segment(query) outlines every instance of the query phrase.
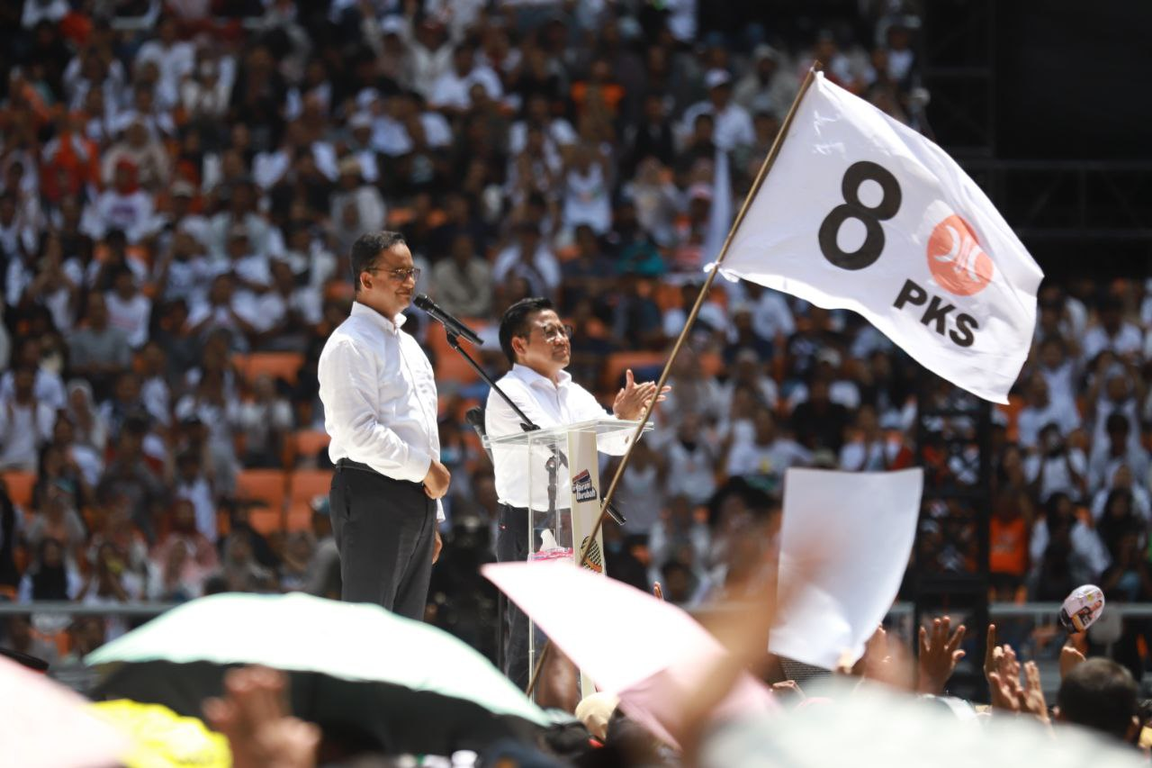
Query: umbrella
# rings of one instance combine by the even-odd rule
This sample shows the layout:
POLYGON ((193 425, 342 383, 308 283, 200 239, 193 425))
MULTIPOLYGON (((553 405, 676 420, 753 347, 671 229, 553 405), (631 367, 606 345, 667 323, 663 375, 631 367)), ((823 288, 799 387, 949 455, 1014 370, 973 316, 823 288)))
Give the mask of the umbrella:
POLYGON ((182 717, 163 705, 147 704, 122 699, 94 703, 89 705, 97 715, 130 738, 133 744, 131 749, 122 759, 126 768, 153 768, 159 766, 195 766, 199 768, 227 768, 232 765, 231 749, 226 738, 221 734, 209 730, 201 720, 191 717, 182 717))
POLYGON ((203 699, 222 694, 224 672, 232 665, 259 664, 289 672, 293 714, 320 725, 326 737, 385 752, 449 754, 458 749, 481 749, 499 738, 530 738, 552 723, 548 715, 527 698, 479 653, 442 630, 395 615, 376 605, 343 603, 300 594, 272 595, 220 594, 186 603, 86 656, 88 665, 108 665, 121 661, 96 688, 96 696, 165 704, 180 715, 198 717, 203 699))
POLYGON ((942 700, 923 700, 891 691, 879 685, 862 686, 853 693, 845 683, 832 682, 814 687, 806 692, 822 698, 774 718, 755 717, 725 725, 705 743, 699 764, 705 768, 759 768, 767 765, 794 768, 889 768, 893 766, 931 765, 935 768, 1017 768, 1031 764, 1048 768, 1134 768, 1147 764, 1138 751, 1074 726, 1058 725, 1051 732, 1032 718, 997 715, 990 717, 960 717, 942 700))
POLYGON ((0 765, 27 768, 93 768, 118 764, 118 757, 127 751, 130 742, 110 726, 85 710, 87 703, 78 695, 60 685, 5 658, 0 659, 0 765))
MULTIPOLYGON (((675 744, 670 733, 679 729, 685 695, 698 686, 726 652, 717 640, 683 610, 621 582, 573 566, 570 562, 493 563, 483 566, 481 571, 521 608, 562 651, 604 691, 620 694, 622 710, 660 737, 675 744)), ((740 674, 729 697, 720 704, 717 714, 774 709, 768 689, 746 673, 740 674)))

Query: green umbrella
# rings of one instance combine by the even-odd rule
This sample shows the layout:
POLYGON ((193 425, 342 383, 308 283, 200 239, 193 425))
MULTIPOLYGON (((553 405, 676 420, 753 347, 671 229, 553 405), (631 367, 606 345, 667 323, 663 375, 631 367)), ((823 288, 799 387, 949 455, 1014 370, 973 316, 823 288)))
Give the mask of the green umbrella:
POLYGON ((102 698, 124 697, 169 706, 180 714, 198 716, 202 698, 221 693, 223 672, 231 665, 260 664, 291 673, 292 705, 296 716, 319 723, 327 731, 349 734, 375 748, 392 752, 450 753, 451 749, 483 747, 497 738, 529 736, 554 722, 477 651, 437 628, 392 614, 379 606, 338 602, 301 594, 279 595, 222 594, 188 602, 93 652, 84 659, 89 666, 119 663, 95 691, 102 698))

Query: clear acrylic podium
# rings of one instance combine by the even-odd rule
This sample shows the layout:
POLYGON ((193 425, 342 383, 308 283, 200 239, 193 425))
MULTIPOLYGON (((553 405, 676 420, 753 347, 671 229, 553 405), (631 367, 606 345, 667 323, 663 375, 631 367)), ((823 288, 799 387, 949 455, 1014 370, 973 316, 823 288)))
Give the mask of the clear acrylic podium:
MULTIPOLYGON (((515 452, 508 458, 529 464, 528 491, 532 511, 524 534, 532 544, 528 549, 530 562, 565 560, 575 563, 589 538, 600 512, 602 495, 608 490, 600 484, 598 449, 614 453, 623 453, 640 422, 603 418, 552 428, 519 433, 488 439, 488 445, 494 453, 508 451, 515 452)), ((598 531, 591 545, 585 567, 605 575, 602 532, 598 531)), ((543 634, 529 621, 528 669, 534 669, 538 654, 543 644, 543 634)), ((593 681, 581 673, 581 697, 595 692, 593 681)), ((650 431, 653 425, 647 422, 644 431, 650 431)))

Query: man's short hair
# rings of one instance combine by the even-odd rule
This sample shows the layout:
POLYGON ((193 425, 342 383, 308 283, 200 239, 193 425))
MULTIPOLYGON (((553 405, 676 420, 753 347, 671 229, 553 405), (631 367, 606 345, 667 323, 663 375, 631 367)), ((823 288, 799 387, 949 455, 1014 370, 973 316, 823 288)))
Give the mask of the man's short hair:
POLYGON ((380 254, 396 245, 405 243, 403 236, 399 232, 385 231, 364 233, 352 245, 350 257, 352 278, 355 292, 360 292, 360 274, 374 266, 380 254))
POLYGON ((1057 702, 1062 720, 1112 735, 1123 740, 1128 738, 1134 716, 1138 715, 1137 683, 1128 669, 1109 659, 1101 658, 1092 658, 1078 665, 1063 679, 1057 695, 1057 702))
POLYGON ((515 354, 512 345, 512 339, 516 337, 525 337, 530 333, 531 329, 528 324, 528 318, 537 312, 554 309, 553 303, 549 299, 542 297, 529 297, 516 302, 509 307, 502 316, 499 330, 499 339, 501 347, 510 363, 516 363, 515 354))

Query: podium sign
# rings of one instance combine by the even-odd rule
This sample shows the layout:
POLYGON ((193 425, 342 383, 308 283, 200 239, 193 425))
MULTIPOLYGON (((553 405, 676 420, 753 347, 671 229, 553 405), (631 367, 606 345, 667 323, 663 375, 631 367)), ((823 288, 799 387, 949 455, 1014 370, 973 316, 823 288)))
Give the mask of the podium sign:
MULTIPOLYGON (((605 488, 601 485, 598 451, 614 443, 616 448, 625 448, 640 422, 605 418, 558 427, 489 438, 488 444, 494 455, 506 452, 500 459, 528 463, 528 497, 531 501, 528 529, 523 533, 530 543, 528 561, 568 560, 575 563, 588 541, 599 515, 605 488)), ((602 531, 598 531, 589 548, 585 568, 606 575, 602 531)), ((528 668, 533 669, 543 642, 543 634, 529 621, 528 668)), ((595 692, 593 681, 581 673, 582 697, 595 692)), ((652 429, 652 424, 645 424, 645 432, 652 429)))

